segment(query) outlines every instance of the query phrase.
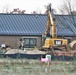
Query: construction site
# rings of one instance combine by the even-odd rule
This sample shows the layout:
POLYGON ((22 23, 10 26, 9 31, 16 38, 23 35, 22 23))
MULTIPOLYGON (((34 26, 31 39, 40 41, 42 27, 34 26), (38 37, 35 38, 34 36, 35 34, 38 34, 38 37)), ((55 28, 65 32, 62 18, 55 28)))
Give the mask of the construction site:
MULTIPOLYGON (((14 12, 8 13, 0 13, 0 75, 76 75, 76 27, 76 23, 75 18, 76 20, 76 15, 71 15, 55 14, 50 3, 49 5, 48 3, 46 13, 44 14, 36 14, 38 13, 32 14, 24 14, 24 11, 18 13, 18 14, 14 12)), ((16 10, 20 10, 18 9, 13 9, 16 10)))
MULTIPOLYGON (((36 31, 36 29, 35 25, 33 25, 34 30, 35 31, 31 30, 36 33, 33 33, 33 36, 30 32, 31 29, 29 27, 28 31, 29 30, 28 32, 24 32, 21 35, 18 31, 19 29, 16 28, 17 29, 17 34, 15 30, 14 32, 15 29, 13 31, 13 26, 11 30, 9 29, 8 28, 8 27, 4 27, 4 29, 6 29, 2 32, 0 32, 1 36, 0 37, 1 44, 0 51, 1 55, 3 55, 3 57, 10 56, 15 58, 19 55, 20 55, 19 57, 25 58, 37 59, 42 57, 40 56, 44 57, 48 54, 55 58, 58 57, 60 57, 61 56, 63 60, 65 58, 63 57, 68 57, 74 59, 75 61, 76 57, 76 45, 75 45, 76 43, 75 36, 73 32, 74 32, 73 29, 70 33, 69 31, 70 31, 68 27, 68 29, 64 28, 60 30, 62 31, 58 31, 61 29, 58 29, 62 26, 61 25, 57 25, 57 19, 56 17, 58 16, 54 15, 52 8, 51 10, 51 5, 52 4, 48 5, 47 10, 47 17, 45 15, 44 16, 43 15, 35 15, 36 20, 35 20, 36 22, 40 20, 37 20, 41 17, 39 16, 43 17, 47 18, 48 19, 45 22, 45 28, 44 32, 40 30, 44 29, 43 28, 43 27, 42 25, 42 29, 40 28, 41 26, 38 28, 37 29, 36 31), (38 30, 39 33, 37 35, 37 32, 36 32, 38 30), (72 35, 73 39, 71 37, 72 35), (10 31, 12 32, 7 32, 10 31), (28 34, 25 34, 26 33, 28 34), (32 55, 32 58, 31 57, 32 55)), ((16 15, 18 14, 14 15, 10 14, 11 15, 7 14, 1 14, 1 24, 4 25, 5 25, 6 20, 7 19, 12 17, 12 19, 14 18, 11 16, 22 16, 24 17, 25 15, 16 15), (6 17, 5 19, 3 18, 6 17), (3 22, 4 20, 5 22, 3 22)), ((20 29, 22 29, 22 31, 23 31, 22 26, 20 26, 17 28, 21 27, 20 29)), ((30 27, 32 26, 29 23, 30 27)), ((13 22, 15 22, 15 20, 13 20, 13 22)), ((9 28, 10 28, 9 24, 8 23, 9 28)), ((28 28, 24 27, 27 28, 23 30, 25 30, 28 28)), ((28 15, 26 13, 27 17, 28 15)), ((11 21, 12 23, 12 20, 10 20, 11 21)), ((3 26, 1 26, 2 27, 3 29, 3 26)))

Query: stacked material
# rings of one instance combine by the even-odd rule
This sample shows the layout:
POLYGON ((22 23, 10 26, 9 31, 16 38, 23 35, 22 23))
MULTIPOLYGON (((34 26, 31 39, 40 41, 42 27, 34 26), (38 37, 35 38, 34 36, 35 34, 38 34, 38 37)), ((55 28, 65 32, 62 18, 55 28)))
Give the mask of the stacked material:
POLYGON ((31 51, 26 51, 26 54, 46 54, 46 52, 37 50, 29 50, 31 51))
POLYGON ((75 43, 76 45, 76 40, 74 40, 69 44, 72 49, 75 43))
POLYGON ((8 50, 5 54, 12 54, 21 53, 25 53, 25 51, 24 50, 16 49, 12 49, 8 50))
POLYGON ((25 50, 15 49, 11 49, 9 50, 4 54, 14 54, 18 53, 25 54, 46 54, 46 52, 37 50, 27 50, 23 51, 25 50))

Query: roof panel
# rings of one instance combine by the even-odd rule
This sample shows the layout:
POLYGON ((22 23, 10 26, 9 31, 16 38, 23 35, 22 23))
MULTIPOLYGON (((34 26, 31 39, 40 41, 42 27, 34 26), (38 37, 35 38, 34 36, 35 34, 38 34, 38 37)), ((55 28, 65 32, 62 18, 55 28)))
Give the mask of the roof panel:
POLYGON ((1 36, 2 34, 6 35, 4 34, 9 35, 41 35, 43 31, 44 33, 45 29, 46 28, 42 28, 45 27, 45 23, 47 18, 46 19, 47 16, 46 15, 34 14, 0 14, 0 20, 1 28, 0 32, 1 36), (44 22, 42 20, 43 18, 44 22))
MULTIPOLYGON (((0 35, 41 35, 45 32, 46 28, 47 19, 47 15, 43 14, 0 14, 0 35)), ((74 21, 72 16, 64 15, 55 15, 57 26, 57 35, 62 36, 62 35, 65 36, 72 36, 76 35, 76 29, 74 25, 76 25, 76 21, 75 18, 76 20, 76 16, 74 14, 74 21), (73 22, 75 21, 75 23, 73 22)))
MULTIPOLYGON (((75 36, 76 35, 76 29, 71 18, 73 20, 73 18, 70 15, 55 15, 55 18, 56 18, 56 23, 57 23, 57 33, 58 33, 58 36, 60 34, 60 35, 63 35, 66 36, 67 35, 67 36, 75 36)), ((76 17, 74 14, 74 17, 76 17)), ((75 19, 75 18, 74 19, 75 19)))

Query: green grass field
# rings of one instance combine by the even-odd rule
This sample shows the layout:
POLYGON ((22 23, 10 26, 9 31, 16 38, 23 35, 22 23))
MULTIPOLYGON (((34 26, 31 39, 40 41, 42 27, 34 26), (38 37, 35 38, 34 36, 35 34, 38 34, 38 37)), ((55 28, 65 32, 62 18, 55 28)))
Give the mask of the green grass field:
POLYGON ((13 59, 7 58, 9 59, 0 59, 0 75, 75 75, 76 73, 76 61, 58 61, 56 60, 57 61, 53 61, 48 65, 47 63, 43 63, 39 60, 34 60, 20 59, 13 59))

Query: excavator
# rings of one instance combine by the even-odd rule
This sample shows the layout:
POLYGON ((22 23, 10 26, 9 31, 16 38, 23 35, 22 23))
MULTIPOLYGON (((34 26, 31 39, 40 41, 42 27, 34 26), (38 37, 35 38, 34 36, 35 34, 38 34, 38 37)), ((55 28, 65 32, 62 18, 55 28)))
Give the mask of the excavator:
POLYGON ((51 9, 51 5, 52 4, 48 5, 47 9, 48 17, 47 23, 46 32, 43 34, 46 35, 46 39, 43 46, 41 47, 44 49, 48 49, 52 46, 56 47, 57 46, 67 45, 68 44, 68 40, 66 39, 58 38, 57 35, 57 29, 56 20, 52 10, 51 9), (51 29, 52 36, 50 36, 50 31, 51 29))
POLYGON ((69 46, 68 41, 69 40, 57 37, 57 29, 56 20, 52 10, 51 9, 51 5, 52 4, 48 5, 47 10, 48 17, 47 21, 46 30, 44 34, 46 37, 45 42, 44 40, 44 45, 42 47, 43 52, 44 51, 48 51, 46 52, 52 54, 50 55, 59 56, 63 56, 64 59, 64 56, 74 57, 76 60, 76 50, 72 50, 68 49, 69 46), (50 31, 52 33, 50 37, 50 31))

